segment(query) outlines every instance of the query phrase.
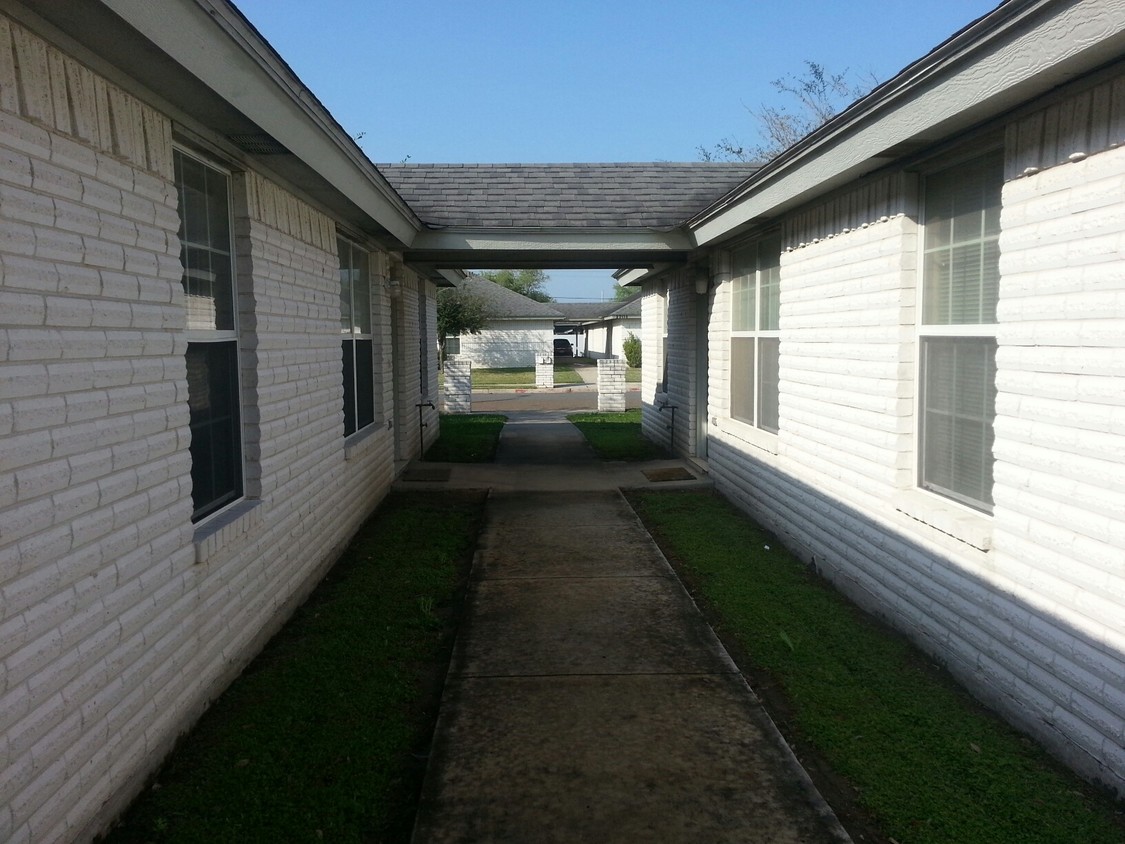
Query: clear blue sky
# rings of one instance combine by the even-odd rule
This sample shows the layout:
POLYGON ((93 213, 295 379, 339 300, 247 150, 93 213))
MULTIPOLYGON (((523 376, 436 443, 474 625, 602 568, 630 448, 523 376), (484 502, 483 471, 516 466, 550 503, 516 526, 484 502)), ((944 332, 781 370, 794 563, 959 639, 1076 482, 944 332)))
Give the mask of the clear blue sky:
MULTIPOLYGON (((237 5, 351 135, 363 134, 360 144, 374 162, 519 162, 698 161, 700 145, 709 147, 726 137, 753 143, 756 129, 748 109, 788 102, 769 82, 804 70, 803 60, 817 61, 830 70, 872 74, 882 82, 997 4, 999 0, 756 0, 696 0, 692 4, 628 0, 475 0, 318 0, 235 0, 237 5)), ((604 271, 553 272, 549 293, 560 299, 598 299, 612 296, 612 275, 604 271)))

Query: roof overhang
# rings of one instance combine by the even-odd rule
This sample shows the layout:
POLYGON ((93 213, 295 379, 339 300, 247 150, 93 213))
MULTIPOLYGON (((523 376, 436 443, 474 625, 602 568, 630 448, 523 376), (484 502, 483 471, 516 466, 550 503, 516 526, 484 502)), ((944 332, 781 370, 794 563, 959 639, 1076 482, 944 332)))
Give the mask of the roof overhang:
POLYGON ((410 243, 422 224, 351 138, 247 20, 228 3, 203 0, 57 0, 34 4, 34 11, 11 0, 0 0, 5 11, 35 27, 59 42, 100 73, 167 114, 183 126, 243 159, 250 159, 307 194, 353 228, 387 241, 391 248, 410 243))
POLYGON ((712 244, 789 211, 817 196, 974 127, 1125 55, 1125 6, 1096 0, 1012 0, 976 21, 768 164, 742 185, 688 222, 697 247, 712 244))
POLYGON ((692 249, 691 241, 684 231, 570 229, 552 230, 497 228, 468 230, 444 229, 420 233, 404 253, 404 259, 413 265, 441 269, 473 266, 500 269, 614 269, 624 267, 647 267, 659 263, 668 264, 685 262, 692 249))
POLYGON ((648 267, 640 267, 629 269, 623 269, 613 275, 622 287, 639 287, 646 281, 654 278, 672 268, 673 264, 665 263, 658 263, 648 267))

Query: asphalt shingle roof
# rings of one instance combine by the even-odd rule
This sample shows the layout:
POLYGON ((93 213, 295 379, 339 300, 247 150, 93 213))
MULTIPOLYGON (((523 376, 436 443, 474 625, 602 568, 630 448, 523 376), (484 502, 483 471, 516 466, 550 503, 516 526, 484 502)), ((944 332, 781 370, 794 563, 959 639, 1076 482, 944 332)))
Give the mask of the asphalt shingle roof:
POLYGON ((591 302, 555 303, 555 307, 561 311, 566 320, 577 322, 583 322, 602 319, 612 316, 621 317, 640 316, 641 312, 640 295, 635 295, 627 300, 617 300, 606 302, 591 302))
POLYGON ((468 291, 484 299, 495 317, 502 318, 532 319, 537 318, 557 320, 564 315, 552 305, 539 302, 480 276, 471 275, 456 282, 457 287, 468 291))
POLYGON ((560 164, 381 164, 377 167, 418 216, 430 227, 639 228, 669 228, 679 225, 745 181, 759 168, 755 164, 719 162, 673 163, 669 162, 608 164, 590 163, 560 164))

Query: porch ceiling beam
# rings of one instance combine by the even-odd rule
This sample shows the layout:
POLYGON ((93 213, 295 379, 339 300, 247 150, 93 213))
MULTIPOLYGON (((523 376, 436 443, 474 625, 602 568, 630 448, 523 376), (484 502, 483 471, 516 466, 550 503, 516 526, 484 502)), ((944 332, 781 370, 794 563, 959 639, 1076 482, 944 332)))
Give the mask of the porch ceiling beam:
POLYGON ((681 231, 621 231, 575 230, 555 231, 505 229, 468 231, 448 230, 421 232, 404 254, 404 259, 414 264, 423 264, 439 268, 467 267, 512 268, 566 268, 587 269, 650 266, 656 263, 679 263, 685 261, 691 248, 689 238, 681 231))

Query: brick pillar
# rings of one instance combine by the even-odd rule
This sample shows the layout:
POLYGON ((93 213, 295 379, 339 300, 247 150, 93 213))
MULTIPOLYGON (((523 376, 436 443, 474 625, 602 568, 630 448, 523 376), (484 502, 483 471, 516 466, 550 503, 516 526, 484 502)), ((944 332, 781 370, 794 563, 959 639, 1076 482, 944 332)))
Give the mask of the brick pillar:
POLYGON ((541 389, 553 389, 554 385, 554 377, 553 370, 554 360, 552 355, 548 354, 541 354, 536 356, 536 388, 541 389))
POLYGON ((446 359, 444 367, 444 395, 443 410, 448 413, 458 414, 471 412, 472 389, 471 384, 471 359, 446 359))
POLYGON ((626 396, 625 385, 626 361, 617 359, 599 359, 597 363, 598 371, 598 410, 608 412, 622 412, 626 410, 626 396))

